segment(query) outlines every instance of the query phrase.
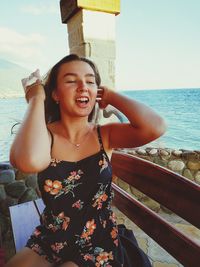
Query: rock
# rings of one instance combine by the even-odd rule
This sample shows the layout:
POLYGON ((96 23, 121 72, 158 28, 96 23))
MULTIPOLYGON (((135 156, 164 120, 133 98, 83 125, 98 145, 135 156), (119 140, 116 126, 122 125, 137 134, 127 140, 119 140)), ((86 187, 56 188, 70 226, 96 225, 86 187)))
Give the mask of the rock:
POLYGON ((120 179, 118 179, 118 186, 122 188, 124 190, 128 192, 129 188, 129 185, 127 183, 120 179))
POLYGON ((22 172, 18 170, 17 170, 16 174, 16 178, 14 179, 19 180, 26 180, 28 176, 33 175, 31 174, 22 172))
POLYGON ((188 161, 191 160, 197 160, 198 158, 198 153, 197 153, 193 151, 186 151, 188 152, 184 151, 182 155, 182 157, 188 161))
POLYGON ((183 152, 179 150, 173 150, 172 153, 174 156, 179 157, 181 156, 183 152))
POLYGON ((28 175, 25 181, 26 186, 29 187, 36 189, 38 187, 37 180, 37 175, 35 174, 32 174, 28 175))
POLYGON ((169 162, 168 165, 169 169, 170 169, 175 172, 180 172, 184 169, 185 165, 185 163, 179 160, 173 160, 169 162))
POLYGON ((8 161, 4 161, 6 162, 0 162, 0 170, 4 170, 13 169, 13 168, 8 161))
POLYGON ((22 203, 38 199, 38 196, 35 190, 31 188, 28 188, 24 193, 19 200, 19 203, 22 203))
POLYGON ((24 182, 25 181, 16 181, 6 185, 5 187, 6 193, 12 197, 16 198, 20 198, 26 190, 27 188, 24 182))
POLYGON ((190 170, 192 170, 196 171, 200 169, 200 162, 198 161, 188 161, 187 166, 190 170))
POLYGON ((141 192, 132 186, 130 186, 130 190, 133 195, 139 200, 140 200, 146 196, 146 195, 141 192))
POLYGON ((166 157, 164 156, 169 156, 170 154, 170 152, 164 149, 160 149, 159 153, 161 154, 159 155, 166 157))
POLYGON ((0 185, 0 201, 4 200, 6 198, 6 194, 5 189, 3 185, 0 185))
POLYGON ((195 175, 195 180, 199 185, 200 183, 200 171, 198 171, 195 175))
POLYGON ((18 204, 18 200, 13 198, 9 196, 7 196, 6 199, 0 202, 0 209, 2 213, 6 216, 9 216, 9 207, 14 205, 18 204))
POLYGON ((151 199, 147 197, 143 199, 142 200, 141 202, 148 207, 154 211, 157 212, 160 210, 160 204, 152 199, 151 199))
POLYGON ((136 152, 140 155, 146 155, 147 154, 145 149, 139 148, 139 150, 138 148, 136 152))
POLYGON ((14 170, 10 169, 6 169, 8 170, 1 170, 0 173, 0 184, 7 184, 13 182, 15 179, 15 174, 14 170))
POLYGON ((153 156, 157 155, 158 151, 158 150, 154 148, 155 149, 151 149, 149 152, 149 155, 153 156))
POLYGON ((185 169, 183 173, 183 177, 184 176, 189 179, 192 180, 194 180, 194 178, 190 170, 189 169, 185 169))
POLYGON ((135 150, 131 150, 127 152, 129 153, 127 154, 133 155, 137 155, 137 154, 135 150))
POLYGON ((0 227, 2 235, 5 235, 7 232, 9 227, 8 218, 2 214, 1 213, 0 220, 0 227))
POLYGON ((167 160, 161 159, 158 157, 157 156, 154 160, 154 163, 158 165, 163 167, 167 167, 167 160))

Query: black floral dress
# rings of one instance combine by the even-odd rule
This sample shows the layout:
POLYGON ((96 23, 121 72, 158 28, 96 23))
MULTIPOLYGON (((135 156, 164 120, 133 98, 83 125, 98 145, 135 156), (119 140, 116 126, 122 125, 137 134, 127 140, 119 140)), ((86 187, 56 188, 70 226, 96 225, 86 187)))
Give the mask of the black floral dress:
POLYGON ((75 263, 80 267, 134 267, 151 266, 147 257, 138 246, 132 231, 126 229, 123 225, 117 226, 114 213, 111 208, 111 203, 113 195, 111 186, 112 174, 112 169, 108 157, 103 148, 99 126, 97 129, 101 150, 99 152, 76 162, 60 161, 53 159, 50 165, 45 170, 38 174, 38 182, 43 200, 46 206, 41 217, 41 225, 38 226, 28 241, 26 246, 30 248, 49 261, 58 265, 67 261, 71 261, 75 263))

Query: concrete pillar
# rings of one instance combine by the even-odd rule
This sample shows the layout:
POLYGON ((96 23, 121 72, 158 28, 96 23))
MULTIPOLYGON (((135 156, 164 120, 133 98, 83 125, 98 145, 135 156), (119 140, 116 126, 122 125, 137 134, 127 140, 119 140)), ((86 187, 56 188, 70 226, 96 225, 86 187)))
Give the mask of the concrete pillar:
POLYGON ((67 24, 69 45, 70 53, 75 53, 81 56, 85 56, 91 58, 98 66, 102 79, 102 83, 114 89, 115 87, 115 45, 115 15, 119 14, 120 10, 120 0, 61 0, 60 3, 62 22, 67 24))

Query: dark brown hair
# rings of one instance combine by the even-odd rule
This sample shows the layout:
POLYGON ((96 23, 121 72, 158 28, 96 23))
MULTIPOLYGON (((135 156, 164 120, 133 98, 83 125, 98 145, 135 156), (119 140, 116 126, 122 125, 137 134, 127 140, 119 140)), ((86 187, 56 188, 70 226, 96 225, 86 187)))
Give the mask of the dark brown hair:
MULTIPOLYGON (((73 61, 81 61, 85 62, 90 65, 90 66, 93 70, 95 75, 95 80, 98 87, 100 86, 101 82, 101 80, 99 72, 95 64, 90 60, 84 57, 79 57, 79 56, 75 54, 71 54, 67 56, 66 56, 56 63, 47 74, 46 79, 45 77, 44 87, 46 95, 45 104, 45 117, 46 123, 50 123, 56 121, 60 119, 60 111, 59 106, 52 97, 52 93, 55 89, 57 86, 57 79, 60 68, 63 64, 73 61)), ((89 116, 88 120, 91 121, 94 115, 95 108, 94 107, 92 111, 89 115, 89 116)))

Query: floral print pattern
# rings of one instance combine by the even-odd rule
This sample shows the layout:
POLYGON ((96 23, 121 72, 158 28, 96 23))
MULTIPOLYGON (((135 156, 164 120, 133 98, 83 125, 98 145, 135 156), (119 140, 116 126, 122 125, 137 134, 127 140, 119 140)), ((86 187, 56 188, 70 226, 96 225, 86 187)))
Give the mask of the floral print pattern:
POLYGON ((94 250, 94 253, 92 254, 89 253, 84 255, 84 260, 87 261, 89 260, 93 262, 93 264, 94 262, 96 267, 111 267, 113 266, 109 263, 111 259, 112 261, 113 259, 113 255, 112 251, 108 252, 104 251, 102 248, 98 247, 97 246, 94 250))
POLYGON ((30 247, 31 249, 46 260, 50 262, 50 263, 54 262, 58 262, 60 261, 60 257, 55 256, 57 255, 52 254, 51 257, 48 257, 44 251, 43 251, 42 247, 38 244, 33 243, 30 247))
POLYGON ((110 232, 111 238, 112 238, 115 245, 118 246, 118 229, 115 225, 115 227, 113 227, 111 233, 110 232))
POLYGON ((84 202, 79 199, 79 200, 72 204, 73 209, 74 208, 78 208, 76 209, 81 210, 83 207, 84 202))
POLYGON ((116 262, 120 264, 115 258, 115 253, 118 243, 118 231, 114 215, 110 207, 110 203, 112 199, 112 171, 110 163, 101 143, 100 135, 98 135, 101 147, 101 152, 75 163, 53 159, 49 167, 45 170, 38 174, 38 182, 41 193, 46 205, 46 207, 41 217, 41 225, 37 227, 27 245, 41 255, 44 254, 49 262, 61 264, 66 261, 67 254, 71 256, 70 260, 71 262, 73 257, 78 266, 114 267, 116 262))
POLYGON ((52 250, 57 253, 58 253, 63 249, 66 244, 67 246, 67 242, 66 241, 64 242, 57 242, 51 245, 52 250))
POLYGON ((79 246, 83 247, 87 244, 90 243, 91 237, 93 235, 94 231, 96 228, 95 220, 93 219, 89 221, 87 221, 86 225, 85 225, 82 233, 78 238, 76 242, 76 243, 80 245, 79 246))
POLYGON ((48 179, 46 180, 45 181, 44 190, 52 195, 57 195, 62 188, 62 184, 61 182, 57 180, 53 181, 49 179, 48 179))
POLYGON ((48 223, 48 220, 44 213, 42 216, 42 218, 43 222, 47 228, 48 229, 54 232, 56 232, 58 230, 62 230, 66 231, 68 227, 70 222, 70 218, 64 215, 64 212, 59 213, 57 216, 53 215, 52 211, 51 213, 51 218, 52 218, 50 223, 48 223))
POLYGON ((93 199, 93 201, 94 201, 92 205, 93 207, 97 207, 97 210, 102 208, 103 202, 104 202, 108 199, 108 195, 105 193, 107 186, 108 185, 105 185, 101 184, 99 189, 97 193, 95 195, 93 199))
POLYGON ((58 163, 59 164, 61 161, 60 160, 53 158, 51 160, 50 166, 56 167, 58 163))
POLYGON ((74 196, 73 197, 75 196, 73 191, 75 187, 79 186, 82 183, 77 183, 77 179, 78 180, 82 177, 80 176, 84 173, 80 170, 76 171, 72 171, 68 177, 62 181, 62 184, 60 181, 56 180, 53 181, 49 179, 45 180, 44 191, 51 194, 52 195, 56 198, 64 194, 65 195, 69 193, 70 193, 74 196))
POLYGON ((105 154, 103 154, 103 158, 99 161, 100 171, 100 173, 104 170, 108 168, 108 163, 107 158, 105 154))

